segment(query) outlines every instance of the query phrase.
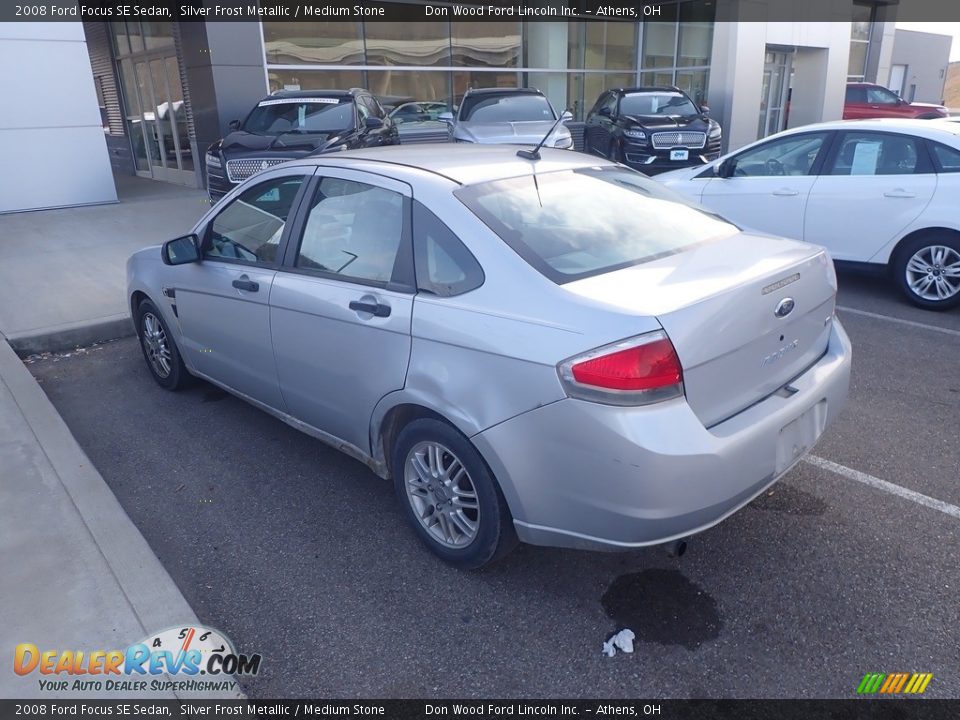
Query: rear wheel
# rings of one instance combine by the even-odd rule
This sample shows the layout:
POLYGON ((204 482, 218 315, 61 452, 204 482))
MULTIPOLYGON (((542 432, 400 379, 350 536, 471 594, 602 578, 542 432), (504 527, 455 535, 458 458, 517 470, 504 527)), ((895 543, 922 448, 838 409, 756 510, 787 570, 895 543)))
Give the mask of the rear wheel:
POLYGON ((191 377, 183 362, 178 349, 165 322, 156 306, 149 300, 143 300, 138 307, 136 322, 136 327, 142 351, 151 374, 160 386, 169 390, 177 390, 187 385, 191 377))
POLYGON ((960 234, 943 231, 932 231, 910 241, 899 250, 893 263, 895 281, 907 298, 914 304, 925 309, 942 310, 960 305, 960 234))
POLYGON ((446 562, 463 569, 477 569, 507 554, 517 543, 511 516, 494 477, 478 452, 468 440, 451 426, 432 418, 414 420, 400 432, 393 449, 393 472, 396 492, 413 529, 429 549, 446 562))

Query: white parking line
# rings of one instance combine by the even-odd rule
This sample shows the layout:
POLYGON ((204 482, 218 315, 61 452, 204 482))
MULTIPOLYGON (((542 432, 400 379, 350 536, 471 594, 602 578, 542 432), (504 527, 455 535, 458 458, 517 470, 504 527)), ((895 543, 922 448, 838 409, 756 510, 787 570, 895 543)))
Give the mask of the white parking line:
POLYGON ((845 477, 938 511, 960 520, 960 507, 939 500, 842 465, 817 456, 809 455, 803 459, 807 463, 845 477))
POLYGON ((919 322, 871 312, 853 308, 846 306, 839 305, 835 308, 841 311, 847 313, 885 320, 896 323, 928 330, 954 336, 960 337, 960 331, 919 322))

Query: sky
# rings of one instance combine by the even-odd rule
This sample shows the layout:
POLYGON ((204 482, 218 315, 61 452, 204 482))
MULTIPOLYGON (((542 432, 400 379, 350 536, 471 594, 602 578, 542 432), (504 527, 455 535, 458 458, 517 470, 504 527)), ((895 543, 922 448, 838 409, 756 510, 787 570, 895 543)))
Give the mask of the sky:
POLYGON ((950 61, 960 61, 960 22, 897 22, 895 26, 899 29, 911 30, 941 34, 952 35, 953 41, 951 50, 950 61))

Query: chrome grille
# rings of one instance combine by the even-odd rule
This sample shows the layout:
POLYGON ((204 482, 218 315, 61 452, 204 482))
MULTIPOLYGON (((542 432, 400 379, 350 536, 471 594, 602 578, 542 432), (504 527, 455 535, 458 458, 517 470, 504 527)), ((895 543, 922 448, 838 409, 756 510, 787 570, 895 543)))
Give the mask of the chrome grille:
POLYGON ((666 132, 657 132, 652 134, 652 144, 655 149, 667 149, 679 147, 683 147, 693 149, 699 149, 704 147, 706 140, 706 133, 702 132, 680 131, 668 131, 666 132))
POLYGON ((258 159, 240 159, 227 161, 226 166, 227 177, 231 183, 238 183, 262 171, 286 161, 286 158, 260 158, 258 159))

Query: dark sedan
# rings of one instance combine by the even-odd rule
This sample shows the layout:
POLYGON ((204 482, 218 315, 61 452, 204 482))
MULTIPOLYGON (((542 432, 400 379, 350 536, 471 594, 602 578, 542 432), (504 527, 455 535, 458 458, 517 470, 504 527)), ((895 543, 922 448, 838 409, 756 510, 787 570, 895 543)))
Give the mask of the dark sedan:
POLYGON ((687 94, 675 87, 665 88, 640 87, 611 89, 602 94, 587 116, 584 139, 586 152, 602 156, 649 174, 706 163, 718 157, 721 149, 721 126, 707 115, 708 109, 695 103, 687 94))
POLYGON ((343 150, 398 144, 399 134, 395 124, 374 96, 364 89, 345 90, 281 91, 268 96, 258 103, 241 123, 234 121, 227 136, 210 146, 206 154, 207 184, 211 201, 216 201, 236 185, 252 175, 288 160, 343 150))

